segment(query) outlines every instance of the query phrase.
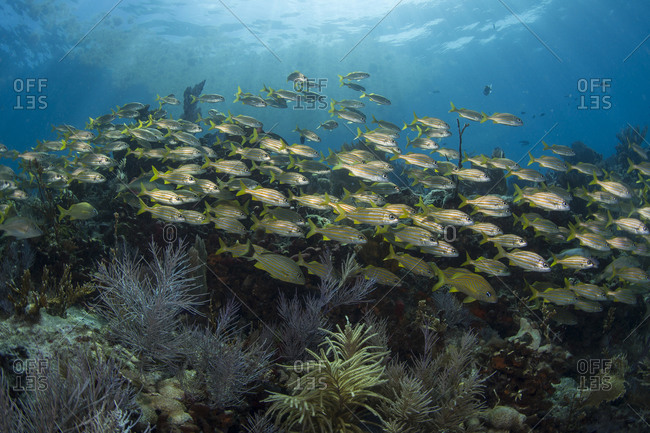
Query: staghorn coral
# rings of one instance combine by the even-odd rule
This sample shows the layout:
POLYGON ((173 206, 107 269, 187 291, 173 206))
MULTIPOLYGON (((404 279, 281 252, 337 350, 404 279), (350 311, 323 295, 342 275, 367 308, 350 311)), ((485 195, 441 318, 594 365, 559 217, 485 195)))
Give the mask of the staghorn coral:
POLYGON ((290 395, 274 392, 264 401, 272 403, 268 413, 276 417, 276 423, 288 431, 333 432, 367 432, 367 424, 371 424, 370 415, 380 417, 374 406, 387 398, 375 391, 384 381, 384 359, 388 353, 384 347, 371 346, 370 341, 374 335, 371 328, 364 324, 351 325, 349 321, 343 329, 337 326, 337 332, 324 331, 328 334, 319 353, 308 350, 313 360, 284 367, 295 373, 288 383, 290 395))
POLYGON ((108 322, 109 334, 115 339, 140 355, 145 367, 150 367, 158 361, 171 366, 182 358, 182 350, 187 334, 182 331, 179 315, 183 312, 197 313, 196 308, 200 303, 198 295, 194 294, 196 283, 193 277, 195 269, 190 266, 184 243, 180 242, 176 248, 170 244, 163 250, 155 245, 152 240, 150 247, 152 257, 150 262, 143 264, 143 258, 129 252, 123 247, 122 255, 108 264, 101 264, 95 278, 99 291, 99 312, 108 322))

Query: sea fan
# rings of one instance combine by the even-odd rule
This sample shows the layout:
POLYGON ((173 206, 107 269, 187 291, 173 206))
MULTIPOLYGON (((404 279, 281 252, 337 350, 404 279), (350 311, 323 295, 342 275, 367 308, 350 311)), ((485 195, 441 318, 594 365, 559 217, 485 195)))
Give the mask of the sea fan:
MULTIPOLYGON (((13 405, 8 416, 9 422, 20 429, 1 430, 8 432, 37 433, 129 432, 137 420, 134 399, 135 391, 120 373, 118 365, 111 361, 92 359, 87 351, 82 351, 72 359, 50 361, 46 366, 40 366, 38 371, 27 372, 31 377, 38 377, 38 387, 21 395, 18 405, 13 405)), ((0 395, 0 407, 4 398, 0 395)), ((3 418, 8 415, 3 411, 3 418)))
POLYGON ((282 321, 278 327, 277 334, 280 338, 280 352, 283 357, 292 360, 304 359, 306 348, 315 349, 318 343, 322 338, 322 329, 326 327, 326 319, 321 310, 322 306, 320 298, 312 296, 306 296, 303 303, 297 293, 289 300, 280 292, 278 313, 282 321))
POLYGON ((362 267, 355 260, 354 255, 348 255, 341 267, 340 277, 338 277, 331 259, 331 256, 327 250, 321 257, 322 263, 324 263, 329 271, 321 280, 319 287, 321 302, 326 312, 343 305, 357 304, 363 302, 370 302, 366 298, 376 287, 374 281, 366 279, 362 276, 356 276, 362 267), (348 282, 354 277, 352 284, 348 282))
POLYGON ((200 304, 199 296, 194 294, 196 289, 195 268, 191 267, 182 241, 175 249, 171 243, 163 250, 151 242, 150 247, 152 259, 146 264, 143 258, 127 251, 124 246, 121 256, 107 265, 102 263, 94 279, 99 288, 99 312, 107 321, 110 335, 122 344, 135 351, 142 359, 145 366, 150 366, 156 362, 172 365, 179 361, 184 341, 187 335, 181 331, 180 314, 186 312, 197 314, 196 307, 200 304))
POLYGON ((237 314, 240 307, 230 300, 219 312, 214 330, 206 328, 195 328, 189 331, 189 338, 185 350, 190 364, 197 374, 197 382, 194 388, 206 394, 211 405, 220 408, 234 407, 242 404, 244 395, 253 389, 269 370, 272 353, 261 340, 253 339, 245 339, 241 328, 236 327, 237 314))

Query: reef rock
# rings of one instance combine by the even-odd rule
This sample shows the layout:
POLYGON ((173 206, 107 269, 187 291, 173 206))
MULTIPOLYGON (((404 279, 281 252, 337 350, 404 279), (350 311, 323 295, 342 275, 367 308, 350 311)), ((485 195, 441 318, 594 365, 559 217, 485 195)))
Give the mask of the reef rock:
POLYGON ((514 432, 523 431, 525 430, 525 423, 526 416, 520 413, 516 410, 507 406, 496 406, 488 411, 486 415, 486 420, 490 426, 496 429, 514 432))

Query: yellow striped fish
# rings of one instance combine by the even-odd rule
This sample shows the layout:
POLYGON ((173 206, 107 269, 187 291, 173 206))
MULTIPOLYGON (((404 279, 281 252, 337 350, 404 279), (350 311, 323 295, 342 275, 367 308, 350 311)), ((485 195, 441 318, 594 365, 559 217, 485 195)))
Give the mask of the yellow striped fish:
POLYGON ((364 278, 370 280, 374 280, 377 284, 382 285, 396 286, 400 283, 401 279, 393 273, 388 270, 384 268, 368 265, 361 270, 360 273, 364 278))
POLYGON ((294 284, 303 285, 305 282, 305 278, 298 264, 290 258, 284 256, 279 254, 271 253, 261 253, 255 252, 252 257, 256 262, 254 266, 269 273, 271 277, 282 281, 294 284))
POLYGON ((383 208, 370 208, 358 207, 350 212, 345 212, 340 206, 336 205, 340 215, 334 221, 339 221, 345 218, 352 220, 355 224, 384 225, 388 225, 397 224, 398 220, 397 216, 393 213, 383 208))
POLYGON ((511 252, 506 252, 500 245, 496 245, 498 253, 493 259, 497 260, 500 258, 505 258, 509 259, 511 265, 514 265, 528 271, 545 272, 550 272, 550 267, 546 262, 539 254, 529 251, 516 250, 511 252))
POLYGON ((306 237, 308 238, 316 234, 321 234, 326 241, 333 240, 343 244, 363 244, 367 242, 367 237, 353 227, 330 224, 320 228, 311 220, 308 220, 310 230, 306 237))
POLYGON ((408 271, 418 275, 430 278, 434 276, 433 270, 431 268, 422 258, 414 257, 406 253, 395 253, 392 245, 389 246, 389 255, 384 258, 384 261, 389 260, 395 260, 398 262, 399 266, 404 268, 408 271))
POLYGON ((462 292, 468 296, 462 301, 465 303, 472 302, 476 300, 489 303, 496 303, 498 299, 496 292, 487 280, 481 276, 461 268, 448 268, 443 271, 433 264, 432 266, 438 278, 438 282, 433 286, 432 290, 435 291, 444 285, 451 287, 450 292, 462 292))
POLYGON ((466 261, 460 266, 474 266, 475 271, 484 273, 495 276, 506 276, 511 275, 506 265, 501 262, 497 260, 489 259, 481 256, 475 260, 471 259, 470 255, 466 251, 466 261))
POLYGON ((241 182, 240 189, 235 196, 247 194, 251 195, 254 199, 266 204, 274 206, 289 207, 289 202, 288 198, 278 191, 273 189, 261 187, 252 189, 247 187, 241 182))
POLYGON ((287 237, 303 237, 304 234, 299 226, 292 222, 283 220, 268 218, 264 218, 260 221, 255 215, 251 215, 251 219, 253 220, 253 225, 251 226, 251 230, 263 229, 267 233, 271 233, 287 237))
POLYGON ((169 206, 164 206, 156 204, 152 207, 147 206, 141 199, 138 199, 140 204, 140 208, 137 212, 137 215, 148 211, 155 218, 170 222, 185 222, 185 219, 181 211, 173 207, 169 206))

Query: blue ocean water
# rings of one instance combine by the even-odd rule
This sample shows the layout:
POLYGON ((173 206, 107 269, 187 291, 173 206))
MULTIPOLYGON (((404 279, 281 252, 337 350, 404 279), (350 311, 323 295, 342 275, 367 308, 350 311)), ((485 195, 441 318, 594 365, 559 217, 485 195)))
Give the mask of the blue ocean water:
MULTIPOLYGON (((51 124, 66 123, 82 128, 88 117, 95 117, 131 100, 152 104, 157 94, 181 96, 185 88, 206 79, 205 92, 224 94, 228 101, 214 108, 255 116, 291 140, 298 141, 290 132, 297 125, 312 129, 330 117, 325 110, 261 109, 232 103, 237 87, 256 94, 265 85, 275 88, 290 88, 285 77, 295 69, 327 84, 322 93, 337 100, 360 96, 355 92, 339 85, 337 75, 358 70, 370 72, 371 78, 362 83, 368 91, 384 95, 393 101, 391 106, 378 106, 368 101, 367 114, 396 123, 411 122, 414 112, 455 123, 457 116, 447 112, 450 104, 488 113, 507 112, 520 116, 526 125, 520 128, 472 124, 464 136, 467 151, 488 154, 498 145, 513 159, 527 158, 526 152, 542 151, 538 141, 568 145, 579 140, 606 156, 613 154, 617 134, 623 127, 647 124, 650 56, 646 17, 650 6, 641 0, 614 4, 602 1, 446 1, 345 1, 277 2, 232 0, 223 2, 153 1, 139 3, 107 1, 11 1, 0 5, 0 65, 0 142, 21 152, 33 147, 37 140, 52 138, 51 124), (491 84, 493 92, 485 97, 483 88, 491 84), (44 96, 33 110, 28 103, 44 96), (46 88, 27 89, 40 81, 46 88)), ((354 128, 339 128, 336 132, 323 134, 322 150, 337 148, 354 137, 354 128)), ((169 113, 178 117, 181 107, 172 107, 169 113)), ((445 141, 456 146, 456 134, 445 141)))

